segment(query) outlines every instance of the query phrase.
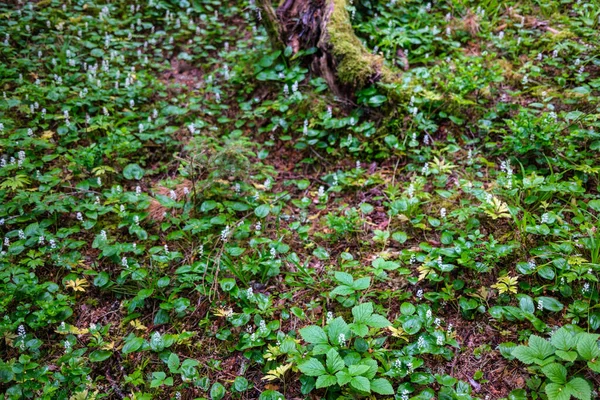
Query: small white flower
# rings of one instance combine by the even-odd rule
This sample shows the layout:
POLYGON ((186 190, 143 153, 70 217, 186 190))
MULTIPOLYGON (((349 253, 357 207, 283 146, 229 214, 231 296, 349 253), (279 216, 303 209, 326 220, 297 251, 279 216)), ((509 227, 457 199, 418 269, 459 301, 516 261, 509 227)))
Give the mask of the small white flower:
POLYGON ((539 310, 543 310, 544 306, 543 305, 543 300, 539 299, 537 305, 537 309, 539 310))
POLYGON ((341 347, 345 347, 346 345, 346 338, 344 333, 340 333, 338 336, 338 340, 339 344, 341 347))
POLYGON ((79 221, 83 221, 83 216, 81 212, 77 212, 76 217, 77 220, 79 221))

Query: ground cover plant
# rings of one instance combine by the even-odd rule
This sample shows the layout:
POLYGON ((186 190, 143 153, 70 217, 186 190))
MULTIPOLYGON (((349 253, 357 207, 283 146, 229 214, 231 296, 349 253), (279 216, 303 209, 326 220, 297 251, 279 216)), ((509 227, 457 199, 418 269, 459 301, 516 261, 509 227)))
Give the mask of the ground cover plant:
POLYGON ((493 399, 594 400, 600 391, 600 193, 600 3, 562 1, 334 1, 348 17, 358 41, 391 76, 345 82, 342 91, 313 69, 317 48, 282 46, 275 41, 263 1, 19 1, 0 3, 0 393, 7 399, 493 399))

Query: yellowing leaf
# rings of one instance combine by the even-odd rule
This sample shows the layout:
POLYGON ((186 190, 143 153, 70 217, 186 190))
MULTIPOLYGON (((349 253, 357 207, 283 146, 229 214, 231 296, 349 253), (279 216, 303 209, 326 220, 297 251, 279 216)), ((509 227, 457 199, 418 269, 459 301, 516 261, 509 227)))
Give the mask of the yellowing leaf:
POLYGON ((136 330, 145 331, 147 331, 147 327, 140 322, 139 319, 135 319, 135 320, 130 321, 130 325, 136 330))
POLYGON ((518 278, 507 275, 498 278, 497 283, 490 286, 493 288, 498 290, 499 294, 508 293, 512 293, 517 294, 517 288, 518 278))
POLYGON ((78 291, 85 292, 85 289, 89 286, 88 282, 84 279, 80 279, 78 278, 75 280, 70 280, 65 283, 66 288, 71 288, 73 291, 78 292, 78 291))
POLYGON ((289 364, 282 365, 275 369, 268 371, 266 375, 261 379, 264 380, 271 381, 275 380, 282 379, 286 372, 292 367, 292 363, 287 363, 289 364))

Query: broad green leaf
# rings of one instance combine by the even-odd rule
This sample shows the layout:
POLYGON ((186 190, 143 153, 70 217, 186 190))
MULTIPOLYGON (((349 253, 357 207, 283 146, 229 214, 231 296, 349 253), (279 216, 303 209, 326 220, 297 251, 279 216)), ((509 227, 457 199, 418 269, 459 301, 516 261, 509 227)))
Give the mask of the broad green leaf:
POLYGON ((366 324, 362 323, 353 323, 349 325, 349 326, 352 331, 353 332, 357 335, 361 337, 367 336, 368 332, 368 327, 366 324))
POLYGON ((359 376, 354 376, 350 381, 350 385, 357 390, 365 392, 370 393, 371 389, 370 385, 370 381, 365 377, 359 376))
POLYGON ((265 204, 258 206, 254 211, 255 215, 259 218, 265 218, 270 212, 270 206, 265 204))
POLYGON ((567 351, 574 347, 576 342, 574 339, 573 335, 569 332, 567 328, 563 327, 554 332, 550 340, 551 344, 558 349, 567 351))
POLYGON ((339 345, 340 334, 343 334, 345 339, 348 339, 350 335, 348 324, 344 321, 342 317, 337 317, 329 322, 326 328, 330 343, 337 345, 339 345))
POLYGON ((336 271, 334 275, 336 280, 337 281, 343 284, 350 286, 352 286, 354 281, 353 276, 345 272, 337 271, 336 271))
POLYGON ((329 350, 326 356, 326 366, 329 372, 333 374, 343 369, 345 365, 343 360, 335 349, 331 348, 333 349, 329 350))
POLYGON ((537 304, 541 303, 543 308, 550 311, 557 312, 562 310, 564 305, 557 300, 555 298, 542 296, 543 297, 538 297, 535 299, 537 304))
POLYGON ((301 329, 300 328, 299 332, 302 338, 307 342, 313 344, 327 344, 328 342, 327 335, 321 327, 314 325, 312 325, 301 329))
POLYGON ((353 365, 349 366, 349 373, 353 376, 355 376, 362 375, 368 371, 369 371, 370 367, 367 365, 363 365, 359 364, 357 365, 353 365))
POLYGON ((352 375, 351 375, 346 371, 348 370, 344 370, 337 373, 336 374, 338 385, 343 386, 347 384, 352 379, 352 375))
POLYGON ((370 286, 371 282, 371 278, 369 277, 358 278, 352 285, 352 288, 356 290, 365 290, 370 286))
POLYGON ((364 303, 353 307, 352 312, 352 313, 354 317, 354 322, 366 323, 368 319, 373 313, 373 307, 372 303, 364 303))
POLYGON ((554 383, 550 383, 546 385, 545 391, 548 397, 548 400, 569 400, 571 396, 570 392, 565 386, 554 383))
POLYGON ((584 360, 589 361, 593 359, 600 358, 600 349, 598 346, 598 335, 587 333, 581 333, 577 335, 577 350, 579 354, 584 360))
POLYGON ((577 352, 575 351, 570 351, 556 350, 555 354, 560 358, 566 361, 572 362, 576 360, 577 358, 577 352))
POLYGON ((572 396, 580 400, 591 400, 591 388, 588 382, 582 378, 574 378, 568 382, 566 386, 572 396))
POLYGON ((388 380, 381 378, 377 379, 370 381, 371 391, 381 395, 394 395, 394 390, 392 386, 388 380))
POLYGON ((367 321, 365 321, 367 325, 376 328, 383 328, 387 327, 391 325, 391 322, 384 317, 378 314, 372 314, 371 316, 367 318, 367 321))
POLYGON ((210 398, 213 400, 220 400, 224 398, 226 393, 226 389, 225 388, 221 383, 217 382, 215 382, 212 386, 210 392, 210 398))
POLYGON ((316 384, 316 388, 318 389, 331 386, 336 384, 337 383, 337 379, 335 376, 331 375, 322 375, 317 378, 316 384))
POLYGON ((352 287, 345 285, 339 285, 330 292, 330 296, 346 296, 351 295, 355 293, 355 291, 352 287))
POLYGON ((563 365, 556 363, 552 363, 542 367, 542 371, 550 381, 563 385, 567 382, 566 377, 567 379, 567 369, 563 365))
POLYGON ((123 172, 123 176, 127 179, 132 180, 130 179, 140 180, 144 175, 144 170, 137 164, 129 164, 124 168, 123 172))
POLYGON ((531 335, 529 339, 529 347, 533 350, 536 357, 542 360, 546 359, 554 354, 555 349, 550 343, 550 342, 536 335, 531 335))
POLYGON ((123 354, 128 354, 137 351, 142 346, 144 342, 144 338, 135 337, 132 339, 127 341, 123 347, 122 350, 123 354))
POLYGON ((171 373, 177 373, 179 369, 180 365, 180 360, 178 355, 174 353, 171 353, 167 361, 167 365, 171 373))
POLYGON ((112 351, 104 350, 96 350, 92 352, 91 352, 89 356, 90 361, 93 362, 100 362, 105 360, 109 358, 113 353, 112 351))
POLYGON ((314 358, 310 358, 309 360, 297 366, 299 370, 306 375, 311 376, 318 376, 327 374, 325 368, 322 363, 318 360, 314 358))

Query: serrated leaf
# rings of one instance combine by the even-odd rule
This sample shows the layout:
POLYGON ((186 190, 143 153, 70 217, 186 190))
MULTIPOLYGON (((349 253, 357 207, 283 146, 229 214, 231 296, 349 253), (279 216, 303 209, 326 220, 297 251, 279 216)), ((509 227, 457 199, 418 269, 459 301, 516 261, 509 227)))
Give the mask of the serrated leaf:
POLYGON ((352 285, 352 288, 356 290, 365 290, 370 286, 371 282, 371 278, 369 277, 358 278, 352 285))
POLYGON ((353 365, 349 366, 349 372, 352 376, 356 376, 361 375, 369 371, 370 367, 371 366, 358 364, 359 365, 353 365))
POLYGON ((349 329, 348 324, 344 321, 342 317, 337 317, 329 322, 326 328, 328 336, 331 344, 340 345, 339 340, 341 334, 343 334, 345 338, 349 338, 349 329))
POLYGON ((366 324, 360 323, 353 323, 349 325, 349 326, 352 332, 361 337, 367 336, 368 332, 368 327, 366 324))
POLYGON ((581 333, 577 335, 577 350, 579 354, 584 360, 589 361, 600 357, 600 349, 598 346, 598 335, 587 333, 581 333))
POLYGON ((353 286, 352 285, 354 281, 353 276, 345 272, 337 271, 334 275, 336 280, 341 283, 349 286, 353 286))
POLYGON ((575 343, 574 336, 569 332, 567 328, 563 327, 554 332, 550 340, 551 344, 558 349, 567 351, 574 347, 575 343))
POLYGON ((591 400, 591 388, 588 382, 582 378, 574 378, 568 382, 566 386, 572 396, 580 400, 591 400))
POLYGON ((394 395, 394 390, 392 386, 388 380, 381 378, 373 380, 370 383, 371 387, 371 391, 381 395, 394 395))
POLYGON ((363 303, 352 308, 352 313, 354 317, 354 322, 366 323, 368 319, 373 313, 373 307, 372 303, 363 303))
POLYGON ((310 376, 318 376, 327 374, 325 368, 322 363, 318 360, 314 358, 310 358, 309 360, 299 365, 298 364, 298 369, 304 374, 310 376))
POLYGON ((317 378, 316 385, 315 387, 318 389, 328 387, 336 384, 337 380, 335 376, 331 375, 322 375, 317 378))
POLYGON ((529 347, 534 351, 535 357, 539 358, 539 359, 543 360, 549 357, 554 354, 555 349, 550 342, 536 335, 531 335, 529 339, 529 347))
POLYGON ((367 319, 366 324, 369 326, 376 328, 385 328, 391 325, 391 322, 381 315, 377 314, 373 314, 367 319))
POLYGON ((569 400, 571 395, 570 396, 570 391, 565 388, 567 387, 554 383, 550 383, 546 385, 545 391, 548 397, 548 400, 569 400))
POLYGON ((371 392, 370 382, 366 377, 358 376, 354 376, 350 381, 350 385, 357 390, 369 393, 371 392))
POLYGON ((338 385, 343 386, 347 384, 352 378, 352 376, 345 370, 336 373, 336 377, 338 384, 338 385))
POLYGON ((572 362, 576 360, 577 358, 577 352, 575 351, 570 351, 556 350, 555 354, 562 359, 566 361, 572 362))
POLYGON ((567 369, 563 365, 556 363, 552 363, 542 367, 542 371, 550 381, 563 385, 568 381, 566 379, 567 375, 567 369))
POLYGON ((530 348, 526 346, 520 345, 513 349, 511 355, 516 358, 520 361, 526 364, 530 364, 534 363, 537 359, 534 351, 530 348))
POLYGON ((355 291, 352 287, 345 285, 339 285, 330 292, 330 296, 346 296, 351 295, 355 293, 355 291))
POLYGON ((299 332, 302 338, 307 342, 313 344, 327 344, 328 342, 327 336, 323 329, 316 325, 312 325, 301 329, 300 328, 299 332))
POLYGON ((345 365, 343 360, 336 350, 332 348, 328 352, 326 356, 326 366, 329 372, 333 374, 343 369, 345 365))

